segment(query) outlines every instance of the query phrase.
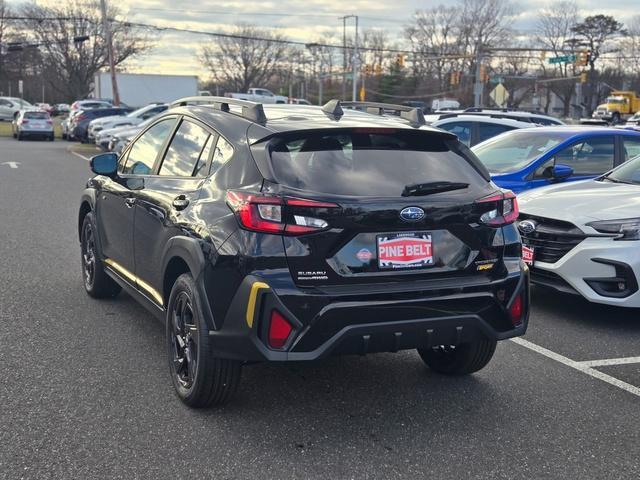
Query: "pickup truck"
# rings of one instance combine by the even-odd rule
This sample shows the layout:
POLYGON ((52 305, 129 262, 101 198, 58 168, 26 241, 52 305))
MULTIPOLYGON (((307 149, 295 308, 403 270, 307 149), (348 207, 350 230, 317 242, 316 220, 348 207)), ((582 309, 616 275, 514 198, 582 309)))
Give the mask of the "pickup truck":
POLYGON ((247 93, 226 93, 225 96, 232 98, 243 100, 247 100, 261 103, 282 104, 288 103, 288 97, 279 95, 276 95, 267 89, 259 88, 250 88, 247 93))

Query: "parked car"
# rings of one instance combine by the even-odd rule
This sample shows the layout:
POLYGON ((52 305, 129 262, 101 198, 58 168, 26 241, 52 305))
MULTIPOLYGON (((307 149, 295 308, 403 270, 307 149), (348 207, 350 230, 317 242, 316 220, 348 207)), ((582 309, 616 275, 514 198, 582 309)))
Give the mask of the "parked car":
POLYGON ((521 208, 519 227, 523 240, 523 249, 531 268, 532 282, 564 292, 580 295, 592 302, 625 307, 640 308, 640 296, 638 282, 640 269, 640 157, 635 157, 610 172, 595 179, 569 184, 555 185, 525 193, 519 197, 521 208))
POLYGON ((461 112, 462 114, 466 114, 488 116, 498 116, 502 118, 509 118, 515 120, 531 122, 543 126, 558 126, 566 124, 563 121, 555 117, 539 113, 508 109, 491 109, 471 107, 461 112))
POLYGON ((61 123, 62 135, 62 139, 72 140, 72 124, 73 118, 81 112, 87 110, 110 108, 112 108, 111 102, 103 100, 80 100, 73 103, 70 108, 68 117, 61 123))
POLYGON ((227 93, 226 96, 230 98, 273 104, 284 104, 289 102, 288 96, 276 95, 269 90, 262 88, 249 88, 247 93, 227 93))
POLYGON ((30 103, 22 99, 14 97, 0 97, 0 121, 13 121, 15 117, 20 110, 27 109, 31 109, 35 107, 30 103))
POLYGON ((512 130, 531 127, 532 123, 503 118, 496 118, 488 116, 466 115, 461 115, 446 118, 434 121, 431 126, 443 129, 455 134, 461 142, 468 146, 473 146, 497 135, 512 130))
POLYGON ((124 139, 128 140, 134 136, 149 124, 156 119, 159 114, 153 116, 136 125, 126 125, 100 131, 96 135, 95 142, 97 146, 106 150, 113 151, 112 142, 117 143, 120 139, 124 139))
POLYGON ((514 222, 518 213, 514 194, 497 189, 484 168, 451 133, 343 108, 336 99, 323 107, 257 104, 220 98, 210 105, 176 106, 162 114, 118 155, 109 152, 93 157, 90 164, 95 175, 82 195, 78 219, 84 287, 91 297, 112 297, 124 288, 164 321, 170 373, 177 395, 189 406, 200 407, 227 402, 239 383, 241 366, 248 362, 313 360, 335 354, 369 353, 417 348, 426 365, 443 374, 469 374, 482 368, 491 360, 498 340, 525 334, 529 311, 528 274, 520 257, 522 247, 514 222))
POLYGON ((38 109, 46 112, 50 114, 51 114, 52 110, 52 108, 50 104, 46 103, 43 103, 39 102, 41 103, 36 103, 35 102, 34 107, 38 109))
POLYGON ((474 153, 491 173, 493 181, 498 185, 518 193, 526 190, 560 182, 582 180, 596 177, 640 153, 640 132, 629 130, 604 127, 564 126, 560 127, 541 127, 511 131, 488 140, 472 148, 474 153))
POLYGON ((123 116, 130 112, 128 108, 115 107, 111 108, 104 108, 89 110, 84 110, 80 111, 75 115, 71 119, 69 136, 84 143, 88 142, 88 127, 90 122, 95 119, 103 117, 119 115, 123 116))
MULTIPOLYGON (((154 103, 141 108, 124 115, 119 115, 103 117, 92 120, 89 124, 87 136, 90 141, 95 141, 98 133, 106 129, 123 126, 131 126, 136 125, 164 111, 168 108, 168 104, 154 103)), ((104 146, 108 143, 107 139, 104 146)))
POLYGON ((29 110, 20 110, 12 122, 12 127, 13 137, 20 140, 37 137, 44 138, 54 142, 54 130, 53 123, 49 114, 43 110, 35 109, 29 110))
POLYGON ((70 112, 70 105, 66 104, 55 104, 54 106, 53 104, 51 115, 55 117, 55 116, 59 116, 67 114, 70 112))

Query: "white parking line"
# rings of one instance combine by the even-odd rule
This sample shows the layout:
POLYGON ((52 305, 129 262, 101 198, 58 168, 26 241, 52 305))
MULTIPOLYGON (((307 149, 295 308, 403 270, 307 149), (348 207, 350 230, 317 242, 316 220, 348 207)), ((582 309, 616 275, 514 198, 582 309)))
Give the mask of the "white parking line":
POLYGON ((640 397, 640 388, 627 383, 592 368, 586 365, 582 362, 577 362, 526 340, 521 338, 512 338, 511 341, 540 354, 588 375, 633 394, 634 395, 640 397))
POLYGON ((588 361, 584 361, 576 362, 581 365, 589 367, 593 367, 610 366, 631 364, 640 363, 640 356, 635 357, 628 357, 608 359, 596 360, 588 361))
POLYGON ((69 150, 69 154, 70 153, 73 155, 83 159, 87 161, 90 161, 90 158, 83 155, 79 153, 69 150))

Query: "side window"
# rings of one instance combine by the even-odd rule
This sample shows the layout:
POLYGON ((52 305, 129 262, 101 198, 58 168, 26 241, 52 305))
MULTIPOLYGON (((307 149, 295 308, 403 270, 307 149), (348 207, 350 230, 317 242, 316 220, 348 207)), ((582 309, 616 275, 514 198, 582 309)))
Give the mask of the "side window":
POLYGON ((623 152, 624 156, 623 161, 626 161, 639 155, 640 155, 640 138, 623 137, 624 148, 623 152))
POLYGON ((570 166, 574 171, 574 175, 595 175, 603 173, 614 167, 614 136, 592 138, 572 145, 559 152, 555 157, 555 164, 560 164, 570 166))
POLYGON ((193 173, 193 177, 201 177, 206 176, 206 172, 205 168, 207 164, 209 158, 211 154, 211 151, 215 142, 216 136, 214 135, 210 135, 200 155, 197 163, 193 173))
POLYGON ((482 142, 488 139, 498 135, 507 131, 513 130, 514 128, 510 126, 506 126, 497 124, 483 123, 478 123, 479 131, 479 138, 478 142, 482 142))
POLYGON ((176 176, 189 177, 193 175, 202 153, 205 148, 210 136, 208 131, 196 124, 185 119, 181 124, 173 138, 162 163, 160 170, 159 175, 164 176, 176 176))
POLYGON ((452 123, 447 123, 438 127, 439 128, 446 130, 458 136, 458 139, 467 146, 470 146, 472 122, 450 122, 452 123))
POLYGON ((5 107, 10 107, 13 105, 8 101, 0 99, 0 106, 5 107))
POLYGON ((216 171, 227 162, 229 161, 233 154, 233 148, 230 143, 225 140, 222 136, 219 136, 214 150, 211 167, 210 169, 210 173, 214 173, 216 171))
POLYGON ((151 173, 156 159, 165 141, 170 134, 174 125, 175 119, 171 118, 162 121, 154 125, 150 128, 140 137, 136 141, 132 146, 128 153, 125 165, 122 171, 123 174, 134 174, 147 175, 151 173))

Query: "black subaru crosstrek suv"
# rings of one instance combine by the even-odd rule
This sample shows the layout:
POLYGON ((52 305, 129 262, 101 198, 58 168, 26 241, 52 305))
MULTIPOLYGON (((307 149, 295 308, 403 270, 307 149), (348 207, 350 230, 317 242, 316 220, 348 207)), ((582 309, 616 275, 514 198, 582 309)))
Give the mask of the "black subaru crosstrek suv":
POLYGON ((521 260, 521 241, 514 224, 518 211, 514 194, 496 187, 477 158, 453 134, 425 126, 422 111, 403 106, 332 101, 323 107, 261 104, 217 97, 183 98, 129 143, 120 156, 108 152, 91 158, 93 173, 82 196, 78 222, 85 289, 92 297, 111 297, 123 289, 151 310, 165 325, 170 374, 178 396, 192 408, 226 403, 238 386, 243 363, 316 360, 333 354, 360 354, 415 349, 430 368, 444 374, 469 374, 482 368, 492 359, 497 341, 526 333, 529 305, 528 269, 521 260))

